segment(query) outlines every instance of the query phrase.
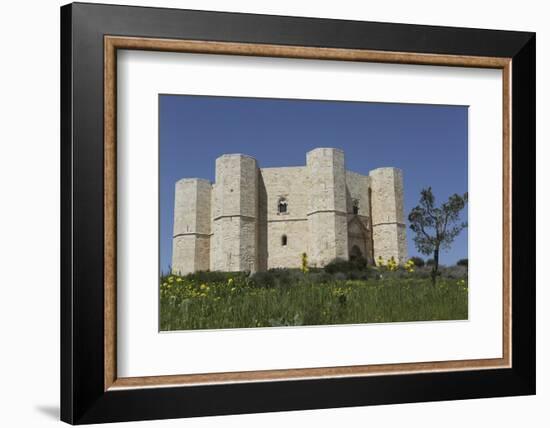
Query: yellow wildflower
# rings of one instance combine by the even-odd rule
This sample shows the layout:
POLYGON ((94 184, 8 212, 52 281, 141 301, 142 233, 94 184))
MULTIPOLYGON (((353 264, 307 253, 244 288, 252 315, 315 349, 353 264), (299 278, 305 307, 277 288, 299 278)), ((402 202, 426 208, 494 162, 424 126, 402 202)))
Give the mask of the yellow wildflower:
POLYGON ((309 272, 308 262, 308 258, 307 253, 304 252, 302 255, 301 264, 301 269, 304 274, 309 272))
POLYGON ((397 270, 398 265, 396 260, 395 260, 394 256, 391 256, 387 263, 387 266, 390 271, 394 271, 397 270))

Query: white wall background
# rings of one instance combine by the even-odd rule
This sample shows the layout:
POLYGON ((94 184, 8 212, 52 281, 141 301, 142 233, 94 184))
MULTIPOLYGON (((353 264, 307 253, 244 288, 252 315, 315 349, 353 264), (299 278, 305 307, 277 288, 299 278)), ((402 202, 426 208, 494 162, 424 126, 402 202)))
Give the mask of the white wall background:
MULTIPOLYGON (((4 2, 0 8, 1 53, 0 88, 0 287, 0 420, 3 427, 41 427, 58 425, 59 387, 59 62, 59 6, 64 3, 57 0, 27 1, 4 2)), ((534 0, 513 1, 505 0, 492 1, 466 0, 451 4, 434 0, 399 0, 382 2, 269 0, 264 2, 240 0, 150 0, 123 2, 127 4, 288 15, 533 31, 537 31, 537 100, 538 256, 537 289, 538 396, 309 411, 148 422, 138 423, 142 426, 169 427, 173 426, 200 427, 360 426, 457 427, 488 425, 501 427, 532 426, 547 426, 550 420, 546 407, 550 402, 550 370, 548 366, 550 346, 550 316, 545 304, 549 297, 550 274, 544 267, 550 252, 540 244, 550 236, 544 220, 549 214, 550 205, 545 184, 550 182, 550 159, 548 115, 549 75, 550 30, 545 2, 534 0)))

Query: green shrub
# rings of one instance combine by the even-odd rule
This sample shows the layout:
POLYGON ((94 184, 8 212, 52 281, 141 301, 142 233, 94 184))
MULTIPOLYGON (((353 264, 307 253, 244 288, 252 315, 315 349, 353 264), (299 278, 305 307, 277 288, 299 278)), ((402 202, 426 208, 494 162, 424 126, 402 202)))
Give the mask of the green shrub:
POLYGON ((324 267, 325 272, 332 274, 339 272, 344 274, 354 271, 359 271, 367 269, 367 262, 365 258, 361 257, 356 257, 355 259, 349 260, 336 259, 332 261, 324 267))
POLYGON ((415 256, 413 257, 410 258, 410 259, 414 264, 417 267, 421 267, 425 266, 425 262, 421 257, 415 256))
POLYGON ((201 271, 189 274, 183 277, 188 280, 199 283, 206 283, 223 282, 225 283, 231 278, 236 281, 239 280, 244 280, 248 275, 244 272, 236 272, 206 271, 201 271))
POLYGON ((441 275, 443 278, 454 279, 466 279, 468 275, 468 270, 467 266, 464 266, 460 265, 462 266, 457 266, 443 267, 441 270, 441 275))
POLYGON ((333 279, 337 281, 343 281, 347 279, 347 274, 343 272, 334 272, 336 273, 332 274, 333 279))
POLYGON ((332 275, 328 273, 323 270, 310 270, 310 271, 307 277, 307 281, 311 284, 322 284, 327 283, 333 280, 334 279, 332 275))
POLYGON ((267 272, 257 272, 253 274, 250 278, 250 286, 258 288, 273 288, 276 284, 275 277, 266 271, 267 272))
POLYGON ((355 271, 350 271, 347 276, 349 280, 364 280, 368 279, 372 277, 371 271, 369 270, 357 270, 355 271))
POLYGON ((275 288, 273 287, 282 288, 287 287, 292 285, 303 279, 305 274, 299 269, 274 268, 276 269, 271 269, 266 272, 257 272, 249 277, 249 282, 252 287, 261 288, 275 288))
POLYGON ((432 258, 428 259, 427 259, 425 263, 427 267, 428 266, 434 266, 435 264, 435 260, 432 258))
POLYGON ((461 259, 457 261, 456 265, 459 266, 463 266, 468 267, 468 258, 463 258, 465 259, 461 259))
POLYGON ((426 266, 419 268, 415 269, 415 272, 411 275, 414 277, 420 279, 426 279, 431 277, 431 267, 427 266, 426 266))

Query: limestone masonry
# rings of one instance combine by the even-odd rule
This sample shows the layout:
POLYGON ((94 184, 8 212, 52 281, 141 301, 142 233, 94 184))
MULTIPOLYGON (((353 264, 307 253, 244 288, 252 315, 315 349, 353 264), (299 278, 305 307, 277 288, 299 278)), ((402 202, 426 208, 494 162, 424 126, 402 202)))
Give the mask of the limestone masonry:
POLYGON ((172 272, 183 274, 198 271, 257 271, 281 267, 295 268, 300 266, 303 252, 307 254, 309 266, 321 267, 335 259, 347 259, 362 256, 371 264, 380 256, 387 260, 392 256, 400 263, 405 263, 407 256, 403 201, 403 178, 401 170, 394 168, 380 168, 370 171, 368 176, 345 170, 344 151, 334 148, 317 148, 307 153, 305 166, 292 167, 260 168, 254 158, 241 154, 227 154, 217 158, 215 183, 199 178, 180 179, 175 185, 175 201, 172 272))

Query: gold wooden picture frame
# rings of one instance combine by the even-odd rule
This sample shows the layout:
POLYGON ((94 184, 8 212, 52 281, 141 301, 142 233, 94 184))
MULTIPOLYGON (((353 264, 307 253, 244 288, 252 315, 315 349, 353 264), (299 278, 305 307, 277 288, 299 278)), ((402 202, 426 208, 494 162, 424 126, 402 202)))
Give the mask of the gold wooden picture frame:
POLYGON ((382 52, 362 50, 201 41, 191 40, 178 40, 109 36, 105 36, 104 42, 105 50, 105 103, 105 241, 105 391, 114 388, 129 388, 259 381, 342 377, 458 370, 487 369, 511 367, 511 232, 510 228, 511 212, 510 196, 511 192, 510 134, 511 114, 511 58, 407 53, 403 52, 382 52), (209 54, 214 55, 240 55, 269 57, 406 64, 490 68, 502 70, 503 120, 502 144, 503 148, 503 284, 502 358, 393 364, 367 365, 297 369, 267 370, 257 371, 118 378, 116 374, 116 169, 116 53, 119 49, 209 54))

